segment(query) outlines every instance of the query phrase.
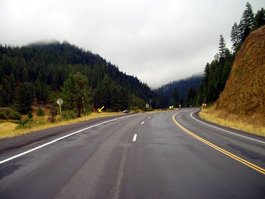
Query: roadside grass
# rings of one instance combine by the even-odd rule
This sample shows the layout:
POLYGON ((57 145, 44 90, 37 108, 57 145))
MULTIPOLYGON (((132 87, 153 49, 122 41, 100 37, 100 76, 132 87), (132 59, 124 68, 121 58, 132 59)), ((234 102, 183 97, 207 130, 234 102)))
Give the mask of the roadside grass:
POLYGON ((202 109, 199 114, 200 117, 205 120, 208 121, 228 127, 244 131, 248 133, 256 135, 265 137, 265 123, 264 118, 259 115, 249 116, 245 116, 234 114, 229 113, 221 110, 217 110, 215 109, 215 105, 212 106, 207 108, 202 108, 202 109))
POLYGON ((33 133, 37 131, 53 127, 62 126, 76 123, 93 119, 100 118, 115 116, 123 115, 125 113, 117 112, 105 112, 101 113, 93 112, 89 115, 85 116, 83 116, 79 118, 68 120, 61 120, 57 117, 57 122, 53 123, 49 122, 48 120, 48 116, 40 117, 34 115, 33 119, 29 123, 27 126, 21 127, 21 125, 9 121, 0 123, 0 139, 14 137, 25 134, 29 133, 33 133))

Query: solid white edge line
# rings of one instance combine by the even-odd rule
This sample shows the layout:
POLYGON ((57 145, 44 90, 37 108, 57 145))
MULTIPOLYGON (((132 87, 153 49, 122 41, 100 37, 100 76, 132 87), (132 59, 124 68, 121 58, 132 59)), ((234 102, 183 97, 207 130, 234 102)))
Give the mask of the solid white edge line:
POLYGON ((110 120, 93 125, 79 130, 71 133, 67 135, 63 136, 48 142, 39 146, 26 151, 10 157, 6 159, 0 161, 0 165, 10 161, 17 158, 25 155, 32 152, 37 150, 54 143, 64 139, 66 138, 74 135, 84 131, 88 129, 90 129, 101 125, 115 121, 126 118, 131 117, 136 115, 128 115, 130 116, 126 116, 110 120))
POLYGON ((252 138, 242 135, 238 134, 222 128, 218 127, 215 126, 204 122, 197 119, 192 115, 198 110, 196 110, 190 113, 190 117, 198 122, 211 127, 225 132, 241 137, 247 139, 254 141, 259 142, 263 144, 265 144, 265 142, 263 141, 262 141, 252 138))
POLYGON ((135 142, 137 138, 137 134, 134 134, 133 141, 134 142, 135 142))

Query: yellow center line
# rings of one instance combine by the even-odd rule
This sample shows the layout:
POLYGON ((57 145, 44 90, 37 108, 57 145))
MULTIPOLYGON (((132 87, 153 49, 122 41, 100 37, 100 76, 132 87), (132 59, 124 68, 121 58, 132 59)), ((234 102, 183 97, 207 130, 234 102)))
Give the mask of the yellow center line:
POLYGON ((177 113, 172 116, 172 119, 177 126, 185 132, 194 138, 200 141, 214 149, 222 153, 239 162, 259 172, 263 174, 265 174, 265 169, 258 166, 230 152, 206 140, 199 136, 187 129, 178 122, 177 121, 175 118, 175 117, 177 114, 177 113))

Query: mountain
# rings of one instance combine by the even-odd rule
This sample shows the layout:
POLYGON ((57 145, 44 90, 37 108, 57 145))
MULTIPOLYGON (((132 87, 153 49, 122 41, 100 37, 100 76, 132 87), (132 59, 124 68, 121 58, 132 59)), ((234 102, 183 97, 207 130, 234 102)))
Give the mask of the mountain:
POLYGON ((12 107, 23 113, 29 112, 32 104, 45 106, 55 104, 56 100, 59 96, 65 101, 63 109, 76 110, 80 116, 81 110, 91 107, 97 108, 105 106, 105 109, 116 111, 130 108, 131 109, 144 108, 145 104, 152 96, 152 92, 148 86, 137 78, 126 74, 118 69, 118 67, 108 62, 99 55, 93 53, 79 48, 66 42, 55 42, 51 43, 37 43, 21 47, 16 47, 0 46, 0 107, 12 107), (26 105, 27 109, 23 109, 26 105))
POLYGON ((186 106, 193 105, 195 102, 195 98, 198 90, 201 85, 202 77, 202 75, 197 75, 181 80, 180 80, 169 83, 155 90, 154 89, 155 96, 153 100, 152 106, 158 108, 166 108, 171 105, 178 107, 180 103, 182 106, 186 106))
POLYGON ((265 81, 265 26, 262 27, 252 32, 246 39, 240 48, 236 55, 231 71, 230 75, 226 83, 225 87, 218 100, 216 105, 216 109, 227 111, 225 112, 241 115, 245 115, 255 117, 255 116, 260 117, 264 125, 265 117, 265 91, 264 87, 265 81))

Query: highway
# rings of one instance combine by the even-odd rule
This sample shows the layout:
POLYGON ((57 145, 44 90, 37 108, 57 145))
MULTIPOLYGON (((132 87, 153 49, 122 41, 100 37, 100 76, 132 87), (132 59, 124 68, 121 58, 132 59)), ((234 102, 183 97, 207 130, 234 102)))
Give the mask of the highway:
POLYGON ((37 133, 28 138, 36 141, 21 144, 20 137, 15 141, 0 141, 0 145, 5 146, 0 152, 0 199, 85 199, 89 198, 98 199, 110 198, 131 199, 141 199, 212 198, 265 198, 265 139, 238 131, 221 127, 201 121, 197 116, 197 109, 182 109, 177 111, 159 112, 128 115, 123 117, 107 119, 45 130, 41 133, 49 135, 45 137, 36 139, 37 133), (14 144, 8 147, 10 143, 14 144))

